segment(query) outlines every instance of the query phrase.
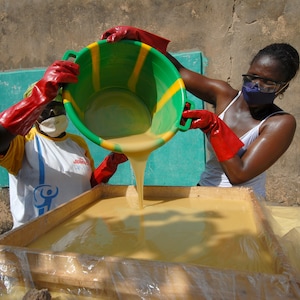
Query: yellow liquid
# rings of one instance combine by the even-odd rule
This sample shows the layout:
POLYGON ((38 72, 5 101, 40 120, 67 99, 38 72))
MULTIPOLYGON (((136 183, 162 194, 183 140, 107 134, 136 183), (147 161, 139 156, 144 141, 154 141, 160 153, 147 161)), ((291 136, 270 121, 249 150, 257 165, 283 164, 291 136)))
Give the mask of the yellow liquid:
POLYGON ((135 207, 136 208, 143 209, 143 205, 144 195, 143 191, 144 183, 144 176, 147 160, 149 156, 150 152, 146 153, 131 154, 127 154, 127 156, 130 162, 134 172, 136 180, 136 183, 138 198, 135 202, 134 208, 135 207))
POLYGON ((151 116, 149 111, 145 104, 133 93, 124 89, 113 88, 102 91, 94 95, 90 105, 85 112, 84 119, 85 125, 94 133, 104 139, 107 139, 123 137, 140 134, 146 132, 151 126, 151 116))
POLYGON ((130 162, 136 179, 136 183, 138 194, 138 198, 134 207, 141 209, 143 208, 143 195, 144 175, 148 157, 153 150, 153 146, 157 137, 150 132, 151 122, 151 116, 149 111, 145 104, 133 93, 125 89, 111 88, 97 93, 85 113, 85 124, 90 130, 102 138, 116 144, 120 145, 130 162), (151 149, 146 151, 143 149, 151 149))
POLYGON ((118 197, 109 199, 103 199, 78 215, 70 219, 29 245, 29 247, 45 250, 73 252, 99 256, 115 256, 119 257, 174 262, 190 263, 224 269, 230 269, 269 273, 273 274, 276 272, 275 263, 268 251, 267 247, 258 230, 249 204, 239 200, 209 200, 198 198, 187 198, 164 200, 144 200, 144 210, 133 209, 132 198, 118 197))

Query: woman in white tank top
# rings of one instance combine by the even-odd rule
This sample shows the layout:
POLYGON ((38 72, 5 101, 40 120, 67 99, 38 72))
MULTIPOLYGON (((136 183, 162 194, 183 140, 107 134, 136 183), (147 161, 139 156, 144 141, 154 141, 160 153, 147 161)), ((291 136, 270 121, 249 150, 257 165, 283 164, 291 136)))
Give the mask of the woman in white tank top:
POLYGON ((203 111, 188 111, 183 113, 184 118, 193 118, 191 128, 199 128, 206 133, 210 143, 208 147, 211 153, 204 172, 201 177, 199 185, 208 186, 246 186, 252 188, 258 196, 265 196, 265 171, 277 161, 289 147, 293 139, 296 127, 296 120, 291 114, 283 112, 274 102, 277 96, 283 94, 299 70, 299 54, 291 45, 283 43, 269 45, 258 52, 253 59, 248 70, 243 76, 243 85, 241 91, 234 89, 225 81, 211 79, 187 69, 168 53, 167 56, 173 63, 179 71, 189 92, 206 102, 215 106, 215 116, 211 116, 203 111), (244 145, 240 146, 225 159, 220 159, 220 153, 222 149, 218 144, 220 140, 224 149, 233 147, 238 143, 230 138, 231 134, 235 134, 244 145), (229 127, 230 131, 222 129, 219 125, 225 124, 229 127), (217 143, 212 144, 212 136, 218 139, 217 143))

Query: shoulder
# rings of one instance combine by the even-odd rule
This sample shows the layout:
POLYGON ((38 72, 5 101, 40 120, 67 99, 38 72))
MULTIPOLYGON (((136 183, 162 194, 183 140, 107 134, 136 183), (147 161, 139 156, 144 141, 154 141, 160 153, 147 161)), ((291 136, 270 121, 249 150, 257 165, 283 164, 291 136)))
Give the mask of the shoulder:
POLYGON ((238 96, 239 92, 239 90, 237 90, 231 87, 229 84, 225 83, 222 85, 220 84, 219 88, 219 92, 216 99, 216 114, 218 115, 223 112, 230 103, 238 96))
POLYGON ((288 124, 295 125, 296 125, 296 121, 295 117, 291 114, 283 111, 279 111, 272 114, 272 115, 267 118, 266 122, 286 123, 288 124))
POLYGON ((267 118, 263 125, 263 128, 267 130, 274 130, 278 131, 279 130, 281 131, 294 133, 296 129, 296 120, 294 116, 288 113, 282 111, 277 113, 276 113, 267 118))
POLYGON ((34 127, 32 127, 30 131, 26 134, 25 139, 26 142, 31 141, 33 140, 37 133, 37 129, 34 127))
POLYGON ((90 161, 90 163, 93 170, 94 168, 94 161, 91 155, 91 153, 88 145, 84 138, 80 136, 75 134, 67 133, 67 137, 69 138, 85 151, 85 155, 87 156, 90 161))
POLYGON ((88 148, 87 144, 83 137, 80 136, 75 134, 69 133, 68 134, 67 132, 66 137, 70 138, 70 139, 78 144, 83 147, 88 148))

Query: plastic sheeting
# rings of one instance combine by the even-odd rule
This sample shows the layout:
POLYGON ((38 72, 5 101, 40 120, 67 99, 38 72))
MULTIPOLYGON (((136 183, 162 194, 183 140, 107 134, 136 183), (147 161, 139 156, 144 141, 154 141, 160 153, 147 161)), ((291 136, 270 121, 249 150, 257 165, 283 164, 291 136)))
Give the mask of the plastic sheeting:
POLYGON ((295 299, 300 295, 299 287, 294 279, 286 275, 271 275, 255 273, 228 271, 195 266, 191 265, 132 260, 108 257, 95 257, 71 254, 67 255, 48 253, 40 253, 20 248, 5 248, 0 253, 1 285, 1 299, 21 299, 22 292, 34 287, 39 288, 49 288, 55 296, 59 295, 59 299, 195 299, 295 299))
POLYGON ((274 206, 266 205, 266 215, 271 226, 280 243, 283 250, 288 257, 290 261, 292 266, 296 269, 296 273, 300 275, 300 207, 274 206))
MULTIPOLYGON (((291 208, 267 206, 262 201, 260 206, 253 198, 254 210, 259 217, 259 222, 265 229, 265 239, 274 262, 274 272, 268 274, 260 272, 226 269, 219 267, 205 266, 187 263, 162 262, 158 261, 106 256, 96 256, 72 253, 41 251, 15 246, 0 246, 0 293, 1 299, 21 299, 27 290, 34 288, 41 289, 48 288, 54 299, 201 299, 271 299, 300 299, 299 257, 297 251, 299 247, 299 208, 291 208), (269 229, 271 224, 275 235, 269 229)), ((51 212, 47 217, 37 220, 17 232, 11 232, 10 237, 2 241, 16 243, 31 238, 28 233, 42 235, 46 233, 38 230, 45 228, 50 221, 73 211, 78 211, 77 203, 89 203, 94 199, 86 199, 92 195, 96 200, 100 195, 93 195, 94 192, 75 199, 58 210, 51 212)), ((168 189, 168 193, 172 193, 186 197, 196 193, 207 199, 221 195, 227 198, 235 197, 242 198, 244 190, 227 189, 225 194, 225 190, 200 188, 187 189, 168 189)), ((166 192, 158 188, 151 187, 151 193, 166 192)), ((98 192, 104 192, 103 188, 98 188, 98 192)), ((119 186, 116 191, 122 193, 119 186)))

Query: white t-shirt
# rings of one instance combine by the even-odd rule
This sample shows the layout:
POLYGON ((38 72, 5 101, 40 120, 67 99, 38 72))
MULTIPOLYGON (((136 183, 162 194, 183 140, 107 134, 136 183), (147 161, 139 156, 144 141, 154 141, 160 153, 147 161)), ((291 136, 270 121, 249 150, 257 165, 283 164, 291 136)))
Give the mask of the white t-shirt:
POLYGON ((91 175, 94 168, 94 162, 91 156, 86 143, 82 137, 71 134, 67 134, 62 138, 50 138, 41 134, 34 128, 25 137, 21 136, 17 136, 12 142, 6 155, 0 159, 0 165, 4 167, 9 171, 10 203, 14 224, 14 228, 19 226, 38 216, 42 215, 47 212, 68 201, 91 188, 90 181, 91 175))

